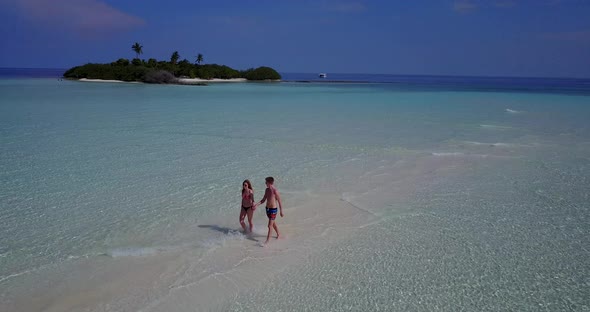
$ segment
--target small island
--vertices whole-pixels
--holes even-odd
[[[138,58],[143,52],[143,46],[136,42],[131,48],[136,53],[136,57],[130,61],[122,57],[114,62],[106,64],[91,63],[71,68],[63,74],[64,78],[70,79],[83,80],[138,82],[161,84],[178,84],[205,85],[209,82],[220,81],[276,81],[281,79],[280,73],[269,67],[261,67],[244,70],[236,70],[228,66],[215,64],[202,64],[204,59],[200,52],[196,57],[196,61],[192,63],[186,59],[179,61],[180,56],[177,51],[173,52],[169,61],[159,61],[153,58],[146,60]]]

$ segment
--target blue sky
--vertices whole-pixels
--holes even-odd
[[[169,59],[175,49],[182,57],[193,61],[198,53],[203,53],[206,63],[225,64],[238,69],[267,65],[283,72],[361,73],[553,77],[590,77],[590,0],[302,0],[172,0],[166,1],[118,0],[0,0],[0,67],[54,67],[63,68],[90,62],[110,62],[121,57],[134,58],[131,46],[136,41],[143,45],[143,58]]]

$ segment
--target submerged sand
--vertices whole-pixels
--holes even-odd
[[[413,213],[403,209],[404,203],[411,195],[416,186],[425,184],[431,171],[449,170],[466,161],[464,157],[439,157],[427,155],[420,158],[412,158],[408,161],[393,160],[390,164],[373,168],[361,167],[357,164],[343,163],[339,169],[343,177],[358,176],[357,180],[337,181],[350,191],[340,192],[332,186],[325,187],[334,190],[321,193],[306,193],[283,191],[285,205],[285,217],[276,219],[282,234],[280,239],[273,239],[266,247],[262,244],[266,237],[266,220],[263,207],[255,212],[255,229],[253,234],[247,235],[237,231],[239,226],[235,220],[211,220],[194,226],[194,231],[212,231],[221,233],[222,239],[212,242],[208,246],[192,245],[157,251],[147,254],[107,255],[79,260],[71,267],[56,270],[44,278],[43,282],[36,283],[37,289],[20,290],[14,287],[14,293],[7,296],[14,299],[6,307],[31,311],[195,311],[225,310],[235,303],[234,299],[265,287],[270,278],[276,278],[287,269],[301,264],[331,245],[345,240],[366,227],[384,221],[382,211],[377,208],[394,199],[398,202],[399,214]],[[26,278],[36,279],[36,273]],[[363,182],[352,188],[359,181]]]

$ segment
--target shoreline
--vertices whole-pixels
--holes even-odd
[[[201,86],[206,85],[209,83],[235,83],[258,82],[281,82],[281,80],[273,80],[251,81],[244,78],[235,78],[227,79],[215,78],[211,79],[193,78],[177,78],[175,82],[165,84],[180,85],[199,85]],[[95,79],[83,78],[77,79],[57,78],[60,79],[71,80],[75,81],[86,82],[111,83],[125,83],[142,84],[146,84],[145,82],[135,81],[109,80],[111,79]],[[152,84],[158,84],[157,82]]]
[[[177,78],[177,83],[180,84],[188,84],[211,83],[219,83],[240,82],[248,82],[248,80],[244,78],[221,79],[219,78],[208,79],[196,78]]]
[[[374,216],[341,199],[337,193],[313,194],[298,205],[285,208],[286,220],[280,220],[281,238],[277,240],[273,235],[268,246],[262,247],[266,234],[264,207],[260,207],[256,212],[254,233],[247,235],[242,233],[233,222],[228,223],[226,218],[213,219],[197,225],[195,231],[208,232],[223,232],[221,239],[204,247],[192,246],[183,246],[154,254],[117,256],[107,255],[97,255],[44,270],[35,271],[23,277],[27,285],[38,285],[25,291],[18,287],[5,295],[11,303],[3,306],[10,309],[32,311],[98,310],[103,304],[108,304],[118,310],[125,310],[123,306],[132,306],[133,310],[152,311],[165,311],[184,310],[198,305],[200,310],[225,310],[233,303],[229,298],[261,289],[267,280],[280,274],[288,267],[300,265],[308,257],[323,249],[352,235],[351,229],[359,229],[375,220]],[[148,291],[154,295],[152,300],[142,301],[143,294]],[[324,206],[324,214],[315,214],[317,206]],[[35,281],[42,276],[44,281]],[[155,287],[154,281],[160,281]]]

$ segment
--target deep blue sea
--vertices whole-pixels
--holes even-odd
[[[422,89],[448,91],[448,90],[467,91],[496,91],[500,90],[509,91],[542,92],[584,93],[588,93],[590,89],[590,79],[570,78],[537,78],[515,77],[480,77],[458,76],[429,76],[407,75],[365,74],[341,74],[343,73],[330,74],[325,78],[319,78],[318,74],[302,73],[282,73],[282,77],[284,81],[294,82],[325,83],[335,82],[380,83],[388,84],[392,87],[396,87],[400,89]]]
[[[464,77],[332,74],[321,80],[316,74],[283,73],[283,83],[211,83],[207,86],[158,85],[60,80],[63,69],[0,69],[0,311],[553,311],[590,311],[590,122],[590,79]],[[274,176],[284,204],[285,217],[276,219],[282,235],[264,247],[268,222],[262,206],[254,212],[254,234],[243,234],[239,222],[241,181],[251,179],[257,201],[262,197],[265,177]]]

